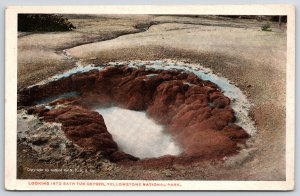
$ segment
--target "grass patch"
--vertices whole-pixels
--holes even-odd
[[[261,27],[262,32],[263,31],[272,31],[270,23],[267,23],[265,24]]]

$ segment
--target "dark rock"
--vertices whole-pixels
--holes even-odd
[[[127,161],[136,161],[140,159],[138,158],[133,156],[126,153],[119,151],[115,151],[117,152],[112,153],[109,158],[110,160],[110,161],[114,162]]]
[[[37,145],[38,146],[46,144],[48,142],[48,138],[46,137],[33,137],[32,139],[31,137],[31,142],[33,145]]]
[[[60,144],[60,142],[58,141],[54,141],[50,143],[50,147],[55,148],[59,148]]]

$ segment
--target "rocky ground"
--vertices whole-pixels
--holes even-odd
[[[261,31],[260,27],[264,22],[252,20],[230,19],[209,17],[147,16],[136,17],[132,16],[112,16],[106,17],[100,16],[95,18],[74,18],[70,20],[77,27],[76,31],[63,33],[21,34],[18,40],[18,88],[34,84],[46,78],[73,67],[76,61],[83,65],[91,63],[98,64],[114,61],[170,59],[200,64],[211,69],[216,73],[228,78],[244,91],[253,105],[251,115],[256,124],[258,132],[250,138],[254,142],[255,150],[242,150],[238,155],[222,161],[204,161],[185,166],[175,164],[167,168],[153,169],[143,169],[138,165],[130,167],[113,163],[103,158],[101,154],[90,154],[82,153],[80,147],[70,141],[59,145],[48,142],[54,137],[58,140],[68,141],[57,124],[43,124],[39,118],[25,115],[23,110],[19,110],[18,129],[21,133],[18,134],[18,178],[83,178],[112,179],[187,179],[210,180],[285,180],[285,82],[286,54],[286,30],[277,29],[276,24],[272,24],[272,32]],[[22,135],[23,130],[29,130],[31,139],[28,144],[24,145]],[[60,154],[57,159],[47,156],[47,152],[52,149],[56,149]],[[47,172],[31,171],[27,168],[46,168],[53,168],[53,172]],[[49,125],[52,130],[45,135],[43,129]],[[65,160],[73,154],[72,161]],[[66,168],[67,170],[56,170],[60,168]],[[34,137],[39,134],[39,138]]]

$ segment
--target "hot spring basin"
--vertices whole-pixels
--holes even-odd
[[[125,109],[118,107],[111,107],[109,108],[100,108],[95,110],[103,116],[106,125],[109,132],[112,134],[114,141],[116,141],[120,149],[121,150],[136,157],[142,158],[148,158],[159,157],[165,155],[178,155],[181,153],[181,149],[175,143],[172,139],[171,136],[164,131],[164,127],[156,123],[151,119],[147,117],[145,112],[136,111]]]
[[[62,123],[62,128],[68,138],[82,148],[95,152],[100,151],[111,161],[116,162],[137,161],[137,157],[141,159],[150,158],[157,165],[154,158],[158,158],[159,165],[163,165],[165,158],[172,162],[188,163],[208,159],[218,159],[238,153],[241,148],[239,144],[244,144],[249,137],[248,131],[255,130],[252,122],[248,115],[250,104],[243,93],[226,79],[217,76],[199,66],[169,63],[170,62],[143,62],[136,64],[111,64],[106,67],[95,67],[95,69],[69,75],[65,74],[40,84],[18,91],[18,106],[30,106],[43,99],[71,92],[78,92],[79,96],[63,99],[49,103],[50,107],[45,103],[30,109],[31,113],[38,114],[48,121]]]

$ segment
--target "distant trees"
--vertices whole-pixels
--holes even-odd
[[[278,21],[282,23],[286,23],[287,21],[287,16],[271,16],[271,20],[274,21]]]
[[[18,31],[30,32],[35,31],[45,31],[49,32],[54,31],[71,31],[71,30],[76,28],[72,23],[68,21],[68,19],[58,15],[52,14],[18,14]]]
[[[233,18],[233,19],[237,18],[244,19],[251,19],[264,20],[275,21],[279,21],[279,19],[282,23],[286,23],[287,21],[287,16],[272,15],[268,16],[270,15],[220,15],[218,16],[229,18]]]

